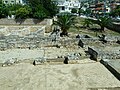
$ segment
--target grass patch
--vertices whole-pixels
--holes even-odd
[[[69,33],[70,32],[74,34],[88,34],[94,37],[98,37],[96,36],[103,34],[114,36],[120,36],[120,33],[110,30],[106,29],[105,30],[104,32],[101,32],[97,30],[96,31],[94,30],[89,30],[86,28],[79,28],[84,25],[83,24],[84,18],[77,17],[75,20],[75,22],[78,26],[79,27],[73,26],[69,29]],[[96,24],[92,24],[94,25],[90,26],[90,28],[100,28],[100,26]]]

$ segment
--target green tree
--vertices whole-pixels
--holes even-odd
[[[119,8],[115,10],[116,15],[119,16],[120,16],[120,8]]]
[[[104,31],[104,28],[109,25],[111,24],[111,19],[107,17],[99,17],[98,19],[93,21],[95,23],[99,25],[100,25],[101,29],[100,30],[101,32]]]
[[[41,6],[38,6],[38,8],[35,8],[35,11],[33,15],[34,18],[41,19],[41,20],[47,17],[47,10]]]
[[[3,1],[1,0],[0,1],[0,18],[4,18],[8,15],[8,11],[5,4],[1,2]]]
[[[78,12],[80,16],[82,12],[83,14],[84,10],[82,10],[83,5],[84,7],[84,2],[86,1],[82,1],[82,3],[81,0],[79,0],[80,3],[81,1],[81,4]]]
[[[37,13],[41,13],[40,10],[38,11],[39,8],[41,9],[41,8],[44,9],[41,11],[44,12],[44,16],[46,12],[47,17],[52,17],[58,13],[58,8],[57,8],[57,5],[53,2],[51,0],[28,0],[29,4],[32,7],[33,16],[35,12],[36,15],[35,16],[38,16],[37,18],[39,18],[39,15],[37,15]],[[34,17],[34,16],[33,17]]]
[[[83,9],[79,9],[78,13],[80,14],[78,15],[85,14],[85,11]]]
[[[73,16],[69,13],[60,13],[62,14],[58,15],[57,21],[54,21],[53,24],[56,25],[60,26],[62,31],[61,36],[66,35],[64,36],[68,36],[68,31],[70,27],[74,22],[74,18],[75,20],[74,16]]]
[[[6,6],[6,5],[2,3],[1,5],[0,3],[0,18],[4,18],[8,16],[9,7],[8,9]]]
[[[20,4],[9,4],[5,7],[8,9],[8,14],[9,16],[14,15],[15,15],[16,11],[20,8],[24,6]]]
[[[111,11],[109,15],[113,17],[116,17],[117,15],[118,14],[114,11]]]
[[[2,0],[0,0],[0,4],[2,4]]]
[[[92,21],[90,20],[92,19],[84,19],[83,23],[83,27],[84,26],[88,28],[90,28],[90,25],[93,25]]]
[[[17,10],[16,11],[15,15],[16,19],[20,18],[18,19],[24,19],[28,18],[31,11],[31,9],[27,6],[23,6],[25,7],[22,7]]]
[[[85,14],[89,16],[92,12],[91,9],[87,8],[85,12]]]
[[[115,16],[120,16],[120,6],[117,6],[115,10],[110,12],[110,16],[117,17]]]
[[[73,8],[71,11],[71,13],[77,13],[77,9]]]
[[[58,8],[56,3],[55,3],[51,0],[43,0],[43,6],[49,13],[50,18],[51,17],[55,16],[58,12]]]
[[[9,16],[14,15],[15,15],[16,11],[20,8],[24,6],[20,4],[8,4],[6,5],[2,3],[0,5],[0,18],[6,18],[9,14]],[[26,4],[26,6],[27,6],[27,5]]]

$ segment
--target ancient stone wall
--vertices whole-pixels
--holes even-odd
[[[45,26],[41,25],[42,26],[37,26],[33,25],[35,26],[0,26],[0,37],[2,35],[7,36],[12,35],[25,36],[29,34],[35,34],[44,35],[45,30]]]
[[[18,20],[12,19],[2,18],[4,19],[0,19],[0,25],[37,25],[35,24],[42,25],[51,25],[52,23],[52,19],[45,19],[41,21],[42,20],[36,19],[20,19]]]

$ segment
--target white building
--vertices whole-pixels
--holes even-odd
[[[26,0],[2,0],[4,4],[25,4],[26,2]]]
[[[73,8],[78,9],[80,8],[80,2],[77,0],[58,0],[57,3],[59,8],[59,12],[71,12],[71,11]]]

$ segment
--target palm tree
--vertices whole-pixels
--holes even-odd
[[[100,30],[101,32],[104,31],[105,27],[109,26],[110,24],[111,26],[111,19],[107,17],[100,17],[96,20],[92,20],[93,23],[97,24],[102,28]]]
[[[111,20],[110,18],[106,17],[101,17],[97,20],[97,24],[100,25],[101,29],[101,31],[104,31],[104,28],[108,25],[110,24]]]
[[[92,21],[89,19],[84,19],[83,24],[84,27],[90,28],[90,25],[93,25]]]
[[[53,25],[58,25],[61,29],[62,33],[61,34],[61,36],[65,35],[63,36],[68,36],[68,31],[70,27],[74,22],[74,16],[72,14],[68,13],[64,12],[66,13],[60,13],[57,18],[57,21],[55,21],[54,20]]]

